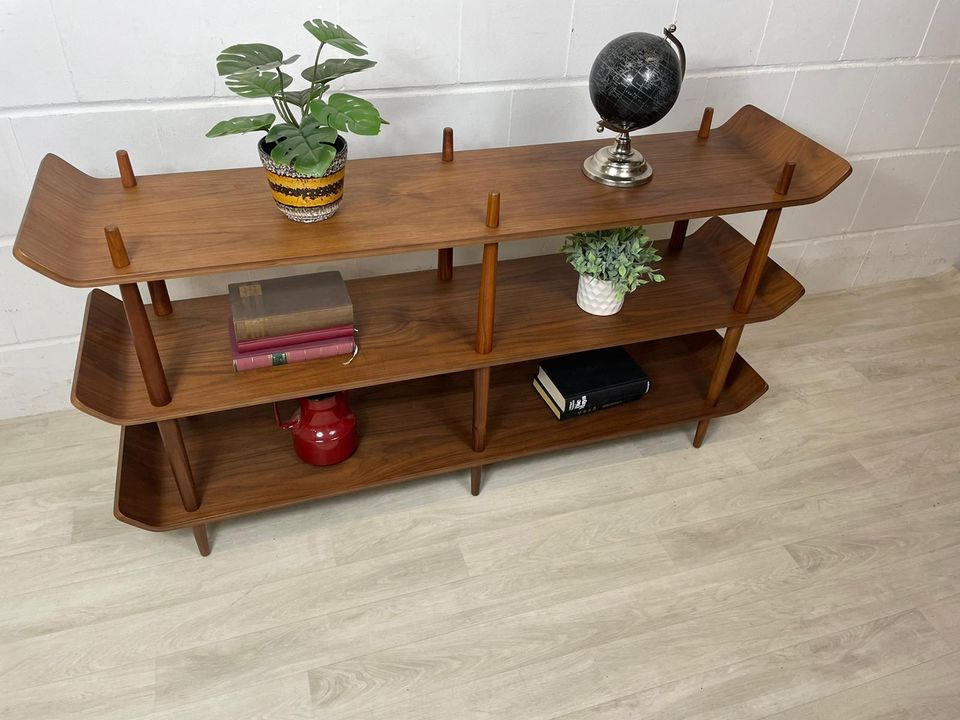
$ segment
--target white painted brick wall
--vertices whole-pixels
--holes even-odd
[[[850,158],[855,174],[824,203],[785,211],[773,256],[815,292],[938,273],[960,260],[960,0],[483,0],[290,0],[265,12],[263,2],[200,3],[192,0],[146,3],[115,0],[0,0],[0,146],[0,418],[66,407],[85,292],[58,286],[13,261],[10,249],[40,158],[53,151],[89,174],[115,176],[114,149],[127,147],[139,173],[254,165],[257,157],[250,137],[205,139],[202,134],[218,119],[257,110],[256,104],[233,97],[217,78],[213,61],[220,48],[236,42],[268,41],[292,53],[310,53],[311,39],[299,25],[315,16],[338,21],[367,42],[380,67],[345,79],[344,86],[374,97],[393,123],[382,136],[352,141],[352,157],[436,152],[442,126],[453,125],[461,149],[597,137],[584,79],[596,53],[610,38],[629,30],[657,31],[676,18],[691,68],[674,111],[649,132],[695,129],[704,105],[714,105],[718,124],[746,102],[758,105]],[[347,277],[433,266],[431,252],[337,263]],[[218,293],[239,274],[170,282],[174,297]],[[559,241],[547,238],[505,245],[504,257],[552,252]],[[756,233],[759,213],[733,219],[742,232]],[[458,252],[458,262],[477,262],[478,253]]]

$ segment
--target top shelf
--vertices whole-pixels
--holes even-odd
[[[348,161],[343,207],[331,220],[306,226],[285,219],[274,206],[261,168],[139,176],[137,187],[125,190],[117,179],[92,178],[52,154],[42,162],[14,248],[15,256],[33,269],[65,285],[88,287],[395,253],[567,233],[572,231],[720,215],[811,203],[825,196],[852,172],[847,161],[755,107],[747,105],[702,141],[694,131],[636,137],[635,143],[655,169],[653,182],[637,188],[609,188],[590,181],[580,171],[582,160],[611,139],[458,152],[450,164],[433,154]],[[114,269],[104,238],[103,226],[116,224],[122,232],[131,262],[127,268]],[[484,223],[486,195],[497,190],[502,196],[501,227],[491,230]],[[785,161],[797,162],[789,193],[780,196],[773,190]]]

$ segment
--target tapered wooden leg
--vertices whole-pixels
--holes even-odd
[[[677,251],[682,250],[687,232],[689,220],[679,220],[674,223],[669,244],[669,249],[672,251]]]
[[[781,213],[781,209],[770,209],[766,213],[741,283],[733,308],[738,312],[747,312],[750,308],[766,266],[769,252]]]
[[[474,496],[478,496],[480,492],[482,471],[482,466],[476,466],[471,468],[471,494]]]
[[[498,243],[489,243],[484,245],[478,305],[478,316],[475,346],[476,352],[485,354],[492,351],[494,326],[496,285],[496,274],[498,254]]]
[[[743,331],[743,325],[727,328],[714,370],[709,384],[705,401],[705,408],[712,408],[716,405],[724,386]],[[697,449],[702,445],[710,420],[710,418],[699,421],[693,444]]]
[[[211,548],[206,525],[193,526],[192,530],[198,549],[201,555],[205,557],[209,555],[211,551]]]
[[[151,300],[153,311],[156,316],[167,316],[173,312],[172,306],[165,281],[161,280],[157,281],[147,281],[148,289]]]
[[[137,284],[121,284],[120,289],[125,312],[136,352],[151,403],[155,406],[164,406],[171,402],[171,396],[150,323],[147,316]]]
[[[157,423],[183,506],[189,512],[196,511],[200,505],[200,500],[196,485],[183,439],[182,431],[178,420],[157,421]],[[211,552],[207,532],[206,525],[198,525],[193,527],[193,531],[200,553],[205,556]]]
[[[438,250],[438,258],[437,269],[438,279],[442,281],[448,281],[452,279],[453,273],[453,248],[444,248]]]

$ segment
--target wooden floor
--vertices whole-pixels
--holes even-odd
[[[700,719],[855,720],[960,718],[960,274],[805,299],[782,319],[747,329],[741,351],[772,386],[768,394],[740,416],[716,421],[701,451],[690,448],[693,427],[497,466],[489,470],[481,497],[469,496],[467,474],[448,476],[222,524],[213,531],[214,554],[199,558],[190,531],[153,534],[122,525],[111,514],[117,429],[72,412],[0,423],[0,718],[177,719],[305,718],[347,720],[527,720]]]

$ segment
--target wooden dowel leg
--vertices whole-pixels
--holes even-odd
[[[158,281],[147,281],[148,289],[151,300],[153,311],[156,316],[165,316],[170,315],[173,311],[172,306],[165,281],[160,280]]]
[[[769,252],[781,213],[781,209],[770,209],[766,213],[734,304],[734,309],[738,312],[747,312],[750,308],[765,268]]]
[[[151,404],[158,407],[169,404],[172,399],[152,330],[142,300],[140,292],[136,284],[121,284],[120,289],[125,312],[136,352]]]
[[[453,248],[444,248],[438,250],[438,260],[437,271],[438,279],[442,281],[448,281],[452,279],[453,273]]]
[[[442,160],[445,162],[452,162],[454,158],[454,140],[452,127],[446,127],[443,129],[442,144]]]
[[[181,427],[178,420],[157,421],[158,427],[184,509],[190,512],[196,511],[200,505],[200,499],[184,442]],[[200,554],[206,557],[210,552],[210,545],[206,525],[195,525],[192,529]]]
[[[206,525],[192,526],[193,534],[200,554],[205,557],[209,555],[211,551],[211,548]]]
[[[476,352],[484,354],[491,352],[493,347],[493,340],[495,309],[496,283],[496,274],[498,255],[498,243],[489,243],[484,245],[478,305],[478,317],[475,346]]]
[[[677,251],[682,250],[687,232],[689,220],[679,220],[674,223],[669,244],[669,249],[672,251]]]
[[[118,164],[122,186],[125,188],[132,188],[137,186],[137,182],[127,150],[116,150],[116,157]]]
[[[489,404],[490,370],[489,366],[474,370],[473,407],[473,439],[472,446],[474,451],[479,452],[485,450]]]
[[[480,492],[483,466],[476,466],[471,468],[471,494],[474,496],[478,496]]]
[[[737,347],[743,332],[744,326],[736,326],[727,328],[709,384],[705,400],[705,407],[709,409],[715,407],[726,382],[729,371],[736,354]],[[693,444],[698,449],[702,444],[711,419],[707,418],[699,421]]]
[[[714,112],[714,108],[709,106],[704,109],[698,133],[698,138],[704,140],[709,139]]]
[[[104,232],[112,262],[115,268],[123,268],[129,266],[130,262],[121,233],[115,225],[111,225],[104,228]]]

